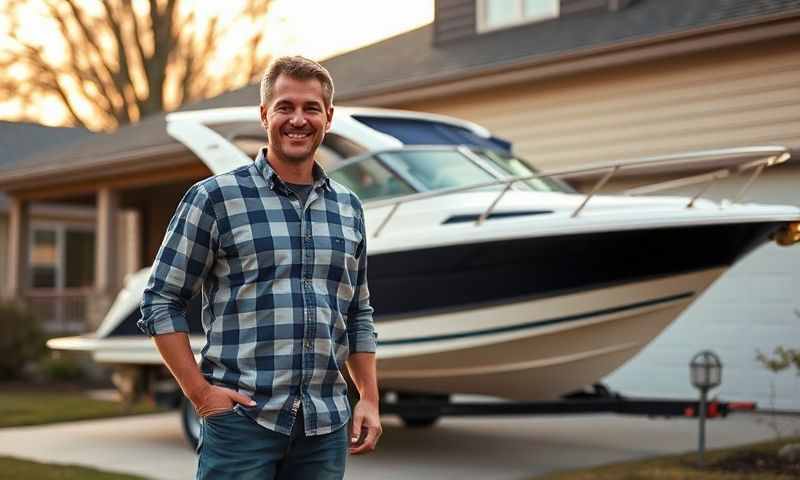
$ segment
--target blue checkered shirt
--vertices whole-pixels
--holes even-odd
[[[207,342],[202,351],[201,370],[209,382],[248,394],[257,402],[257,407],[236,406],[237,412],[248,416],[269,429],[289,436],[301,404],[307,435],[327,434],[346,424],[350,416],[346,383],[340,371],[351,352],[375,352],[376,342],[366,276],[366,237],[361,203],[353,193],[327,177],[321,167],[314,165],[314,184],[304,207],[267,163],[263,149],[253,164],[201,181],[190,188],[178,206],[156,258],[143,299],[139,327],[149,335],[189,331],[185,310],[190,299],[202,289],[203,297],[202,322]]]

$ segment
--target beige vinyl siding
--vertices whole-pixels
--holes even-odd
[[[442,113],[472,120],[485,126],[496,134],[513,142],[516,153],[544,168],[697,149],[772,143],[784,144],[796,148],[800,146],[800,38],[794,37],[764,44],[659,61],[493,90],[402,105],[401,108]]]
[[[461,39],[471,36],[476,34],[476,0],[437,0],[435,4],[434,38],[434,42],[444,42]]]

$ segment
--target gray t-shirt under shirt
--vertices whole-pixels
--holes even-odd
[[[304,207],[306,203],[308,197],[313,187],[313,184],[298,184],[290,183],[286,182],[286,186],[299,198],[301,206]]]

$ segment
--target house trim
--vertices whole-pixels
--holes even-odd
[[[4,190],[17,197],[32,200],[46,200],[72,195],[91,194],[102,188],[124,189],[171,182],[182,179],[202,178],[209,175],[208,168],[204,165],[182,145],[177,144],[137,150],[78,164],[54,165],[44,165],[22,170],[16,170],[4,173],[0,179],[0,190]]]

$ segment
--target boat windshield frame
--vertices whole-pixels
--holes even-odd
[[[396,198],[423,193],[432,193],[442,190],[446,190],[451,187],[431,188],[426,185],[418,178],[400,169],[386,158],[386,154],[392,154],[412,152],[429,152],[433,153],[450,152],[458,153],[464,160],[486,175],[485,179],[474,184],[501,181],[522,176],[505,170],[494,161],[486,156],[488,151],[518,161],[528,170],[528,174],[523,176],[528,177],[530,181],[539,180],[539,170],[524,160],[502,149],[493,149],[468,145],[406,145],[406,146],[376,150],[361,154],[343,161],[327,172],[330,177],[338,171],[366,161],[373,160],[391,175],[411,191],[381,197],[361,199],[365,205],[376,201],[390,201]],[[512,189],[526,191],[545,191],[567,193],[575,193],[574,189],[560,180],[545,178],[548,189],[537,188],[534,184],[523,181],[515,183]],[[471,184],[458,185],[458,188],[470,187]],[[499,187],[484,187],[494,191]]]
[[[578,193],[585,198],[569,216],[576,219],[589,202],[614,175],[623,170],[646,171],[667,166],[691,164],[695,166],[708,168],[707,173],[684,176],[674,180],[652,183],[626,190],[622,193],[629,196],[642,195],[695,185],[702,186],[688,201],[684,208],[692,208],[697,200],[716,182],[733,174],[742,174],[751,170],[750,176],[730,204],[737,204],[743,199],[745,194],[760,176],[764,169],[785,163],[791,158],[791,151],[785,146],[768,145],[694,151],[681,153],[597,163],[537,173],[533,175],[506,178],[468,186],[454,187],[436,191],[428,191],[365,203],[365,208],[380,208],[389,207],[389,211],[372,234],[372,238],[377,238],[402,204],[453,194],[469,192],[495,186],[503,186],[500,192],[474,223],[478,226],[484,223],[507,192],[512,189],[513,184],[533,178],[551,177],[560,178],[578,177],[588,174],[600,177],[589,191]],[[716,162],[727,159],[731,163],[721,167]]]

